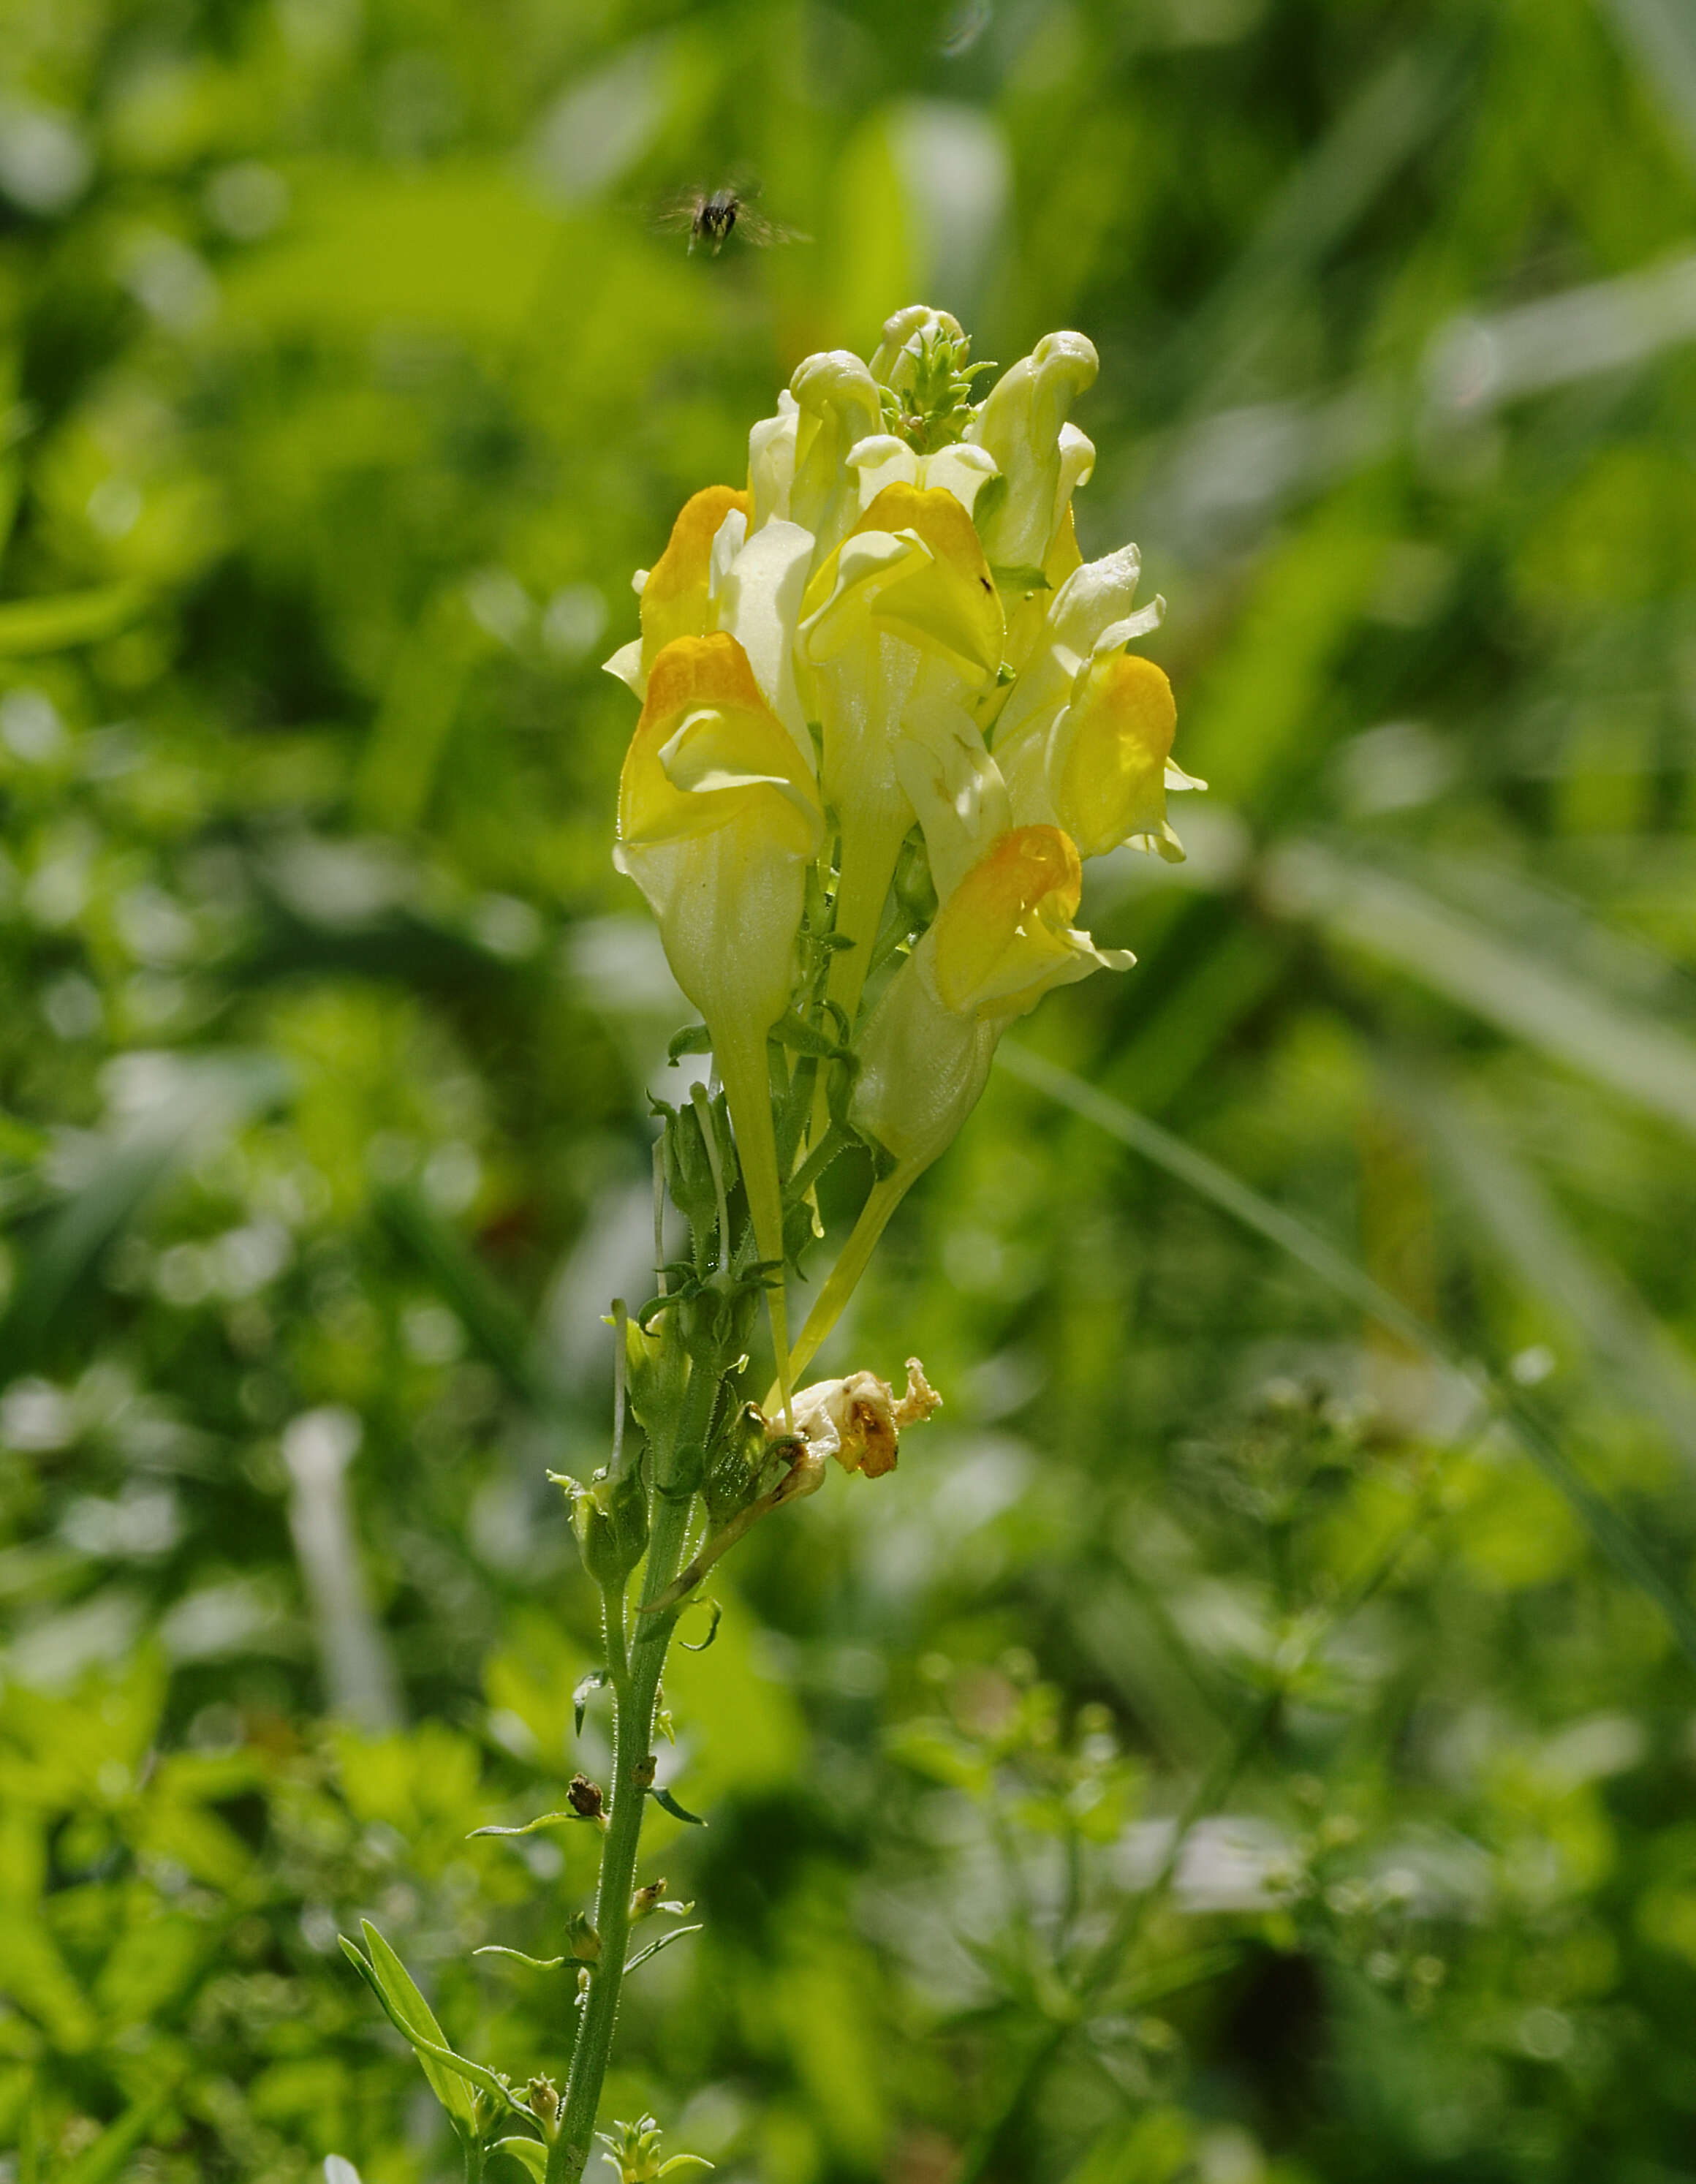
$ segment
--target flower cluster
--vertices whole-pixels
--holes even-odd
[[[620,786],[618,862],[648,897],[679,984],[702,1014],[731,1114],[758,1257],[770,1271],[780,1378],[787,1389],[790,1359],[781,1306],[786,1188],[815,1172],[820,1147],[854,1134],[873,1150],[880,1178],[792,1356],[798,1367],[823,1339],[898,1199],[951,1139],[982,1090],[1001,1032],[1051,988],[1133,960],[1076,928],[1083,860],[1132,842],[1171,859],[1183,854],[1166,819],[1166,791],[1200,786],[1171,763],[1176,707],[1165,675],[1126,646],[1158,625],[1162,603],[1132,610],[1140,560],[1133,546],[1085,564],[1076,541],[1071,495],[1091,475],[1095,451],[1068,413],[1098,372],[1094,348],[1078,333],[1050,334],[976,402],[966,338],[948,315],[916,305],[893,315],[870,364],[842,350],[809,357],[752,436],[747,488],[709,487],[687,503],[654,568],[637,575],[642,635],[607,664],[642,700]],[[845,1058],[850,1089],[838,1113],[815,1061],[804,1127],[784,1128],[768,1042],[787,1025],[789,1046]]]

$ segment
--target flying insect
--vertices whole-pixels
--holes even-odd
[[[749,184],[725,184],[710,190],[698,188],[687,191],[661,208],[654,224],[663,231],[687,234],[691,255],[698,243],[716,257],[733,232],[754,247],[810,241],[809,236],[772,222],[756,208],[757,190]]]

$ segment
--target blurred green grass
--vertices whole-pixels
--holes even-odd
[[[375,1916],[464,2044],[520,2072],[558,2059],[567,2011],[543,1976],[465,1957],[483,1939],[525,1947],[590,1885],[576,1836],[467,1845],[470,1827],[547,1808],[602,1730],[570,1729],[594,1619],[542,1471],[596,1462],[610,1391],[605,1304],[644,1286],[648,1087],[682,1011],[607,844],[629,696],[600,672],[681,498],[743,467],[747,428],[810,349],[870,346],[886,313],[919,297],[957,310],[1004,365],[1058,325],[1098,343],[1085,550],[1140,541],[1193,771],[1187,866],[1109,859],[1091,922],[1140,965],[1054,1000],[892,1235],[836,1357],[885,1368],[918,1349],[949,1406],[890,1480],[822,1495],[739,1556],[718,1641],[672,1677],[680,1791],[709,1830],[657,1820],[653,1858],[709,1922],[635,1987],[615,2098],[761,2184],[941,2184],[959,2167],[1096,2184],[1680,2179],[1696,2099],[1696,1708],[1669,1622],[1593,1514],[1630,1525],[1687,1618],[1693,1547],[1696,905],[1696,35],[1677,0],[973,0],[967,6],[445,7],[420,0],[11,1],[0,13],[0,1212],[8,1300],[0,1329],[0,2144],[11,2180],[303,2180],[334,2150],[379,2184],[447,2174],[417,2081],[334,1949],[335,1930]],[[1564,1501],[1460,1383],[1191,1182],[1046,1095],[1044,1065],[1159,1125],[1493,1373],[1578,1483]],[[1053,1951],[1098,1947],[1156,1869],[1161,1833],[1247,1722],[1262,1731],[1088,2010],[1060,2037]],[[668,191],[745,170],[807,244],[692,258],[648,220]],[[1324,1630],[1293,1695],[1261,1720],[1282,1648]],[[1068,1844],[1092,1875],[1068,1927]]]

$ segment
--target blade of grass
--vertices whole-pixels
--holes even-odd
[[[182,1063],[169,1096],[110,1134],[87,1176],[45,1222],[24,1260],[12,1307],[0,1325],[0,1353],[14,1367],[31,1357],[109,1245],[141,1216],[150,1200],[203,1150],[210,1139],[228,1132],[286,1099],[290,1086],[286,1071],[271,1056],[254,1055]]]
[[[514,1393],[536,1407],[547,1407],[551,1394],[536,1372],[529,1335],[519,1309],[474,1255],[459,1232],[437,1213],[415,1189],[395,1187],[381,1190],[375,1201],[376,1211],[394,1237],[431,1275],[443,1301],[449,1305],[490,1363],[499,1371]]]
[[[1654,1413],[1688,1462],[1696,1468],[1696,1368],[1672,1335],[1614,1267],[1583,1243],[1539,1178],[1511,1152],[1499,1123],[1482,1103],[1399,1067],[1393,1078],[1396,1100],[1425,1133],[1458,1187],[1457,1201],[1528,1286],[1548,1300],[1571,1322],[1589,1349],[1641,1407]]]
[[[1277,850],[1269,866],[1266,892],[1275,909],[1311,916],[1332,935],[1393,965],[1437,993],[1696,1136],[1696,1042],[1599,991],[1586,980],[1507,941],[1476,921],[1448,907],[1404,878],[1363,866],[1316,842],[1302,839]]]
[[[1567,1502],[1603,1554],[1658,1604],[1680,1649],[1696,1669],[1696,1613],[1635,1529],[1575,1468],[1526,1399],[1479,1360],[1459,1349],[1442,1331],[1408,1310],[1326,1239],[1165,1130],[1068,1072],[1026,1049],[1004,1041],[998,1060],[1012,1075],[1092,1123],[1192,1188],[1287,1253],[1379,1323],[1467,1381],[1482,1409],[1507,1424],[1524,1452]]]
[[[13,600],[0,605],[0,656],[25,657],[58,650],[110,637],[135,618],[147,604],[148,593],[135,583],[122,582],[77,592]]]

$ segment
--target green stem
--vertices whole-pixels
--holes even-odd
[[[648,1785],[638,1778],[650,1758],[658,1692],[675,1616],[661,1614],[644,1618],[633,1649],[626,1645],[622,1593],[615,1602],[608,1590],[608,1660],[614,1683],[614,1746],[611,1799],[593,1918],[602,1951],[592,1973],[572,2058],[559,2135],[548,2153],[545,2184],[577,2184],[588,2159],[617,2019],[629,1933],[631,1901]],[[657,1598],[674,1581],[682,1556],[694,1497],[674,1490],[705,1449],[722,1378],[717,1368],[697,1362],[692,1369],[664,1476],[657,1479],[641,1597],[643,1603]]]
[[[465,2184],[481,2184],[486,2159],[484,2141],[479,2137],[467,2139],[464,2142],[464,2169]]]
[[[793,1375],[798,1378],[835,1325],[859,1281],[891,1216],[922,1168],[922,1163],[898,1167],[873,1187],[826,1284],[817,1298],[790,1356]],[[765,1407],[769,1413],[775,1409],[780,1391],[774,1386]]]

